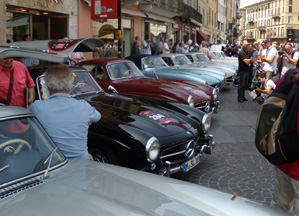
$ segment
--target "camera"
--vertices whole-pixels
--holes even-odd
[[[256,84],[252,84],[248,89],[250,92],[256,89],[257,87],[257,85]]]
[[[280,56],[284,54],[286,51],[286,49],[281,49],[283,50],[278,52],[278,53]]]

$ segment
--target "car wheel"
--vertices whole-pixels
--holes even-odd
[[[119,165],[119,162],[117,158],[114,153],[110,150],[106,149],[107,150],[93,149],[89,151],[92,156],[94,161],[98,162],[111,164],[118,165]]]

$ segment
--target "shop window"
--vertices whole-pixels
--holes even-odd
[[[41,40],[60,39],[68,36],[67,15],[63,14],[49,12],[32,9],[20,8],[15,6],[7,5],[6,20],[6,27],[7,39],[11,41],[17,41],[21,40],[26,35],[31,36],[32,40]]]
[[[29,35],[30,33],[30,16],[26,14],[18,13],[7,12],[6,15],[6,23],[7,31],[6,29],[7,36],[7,40],[14,41],[21,41],[25,34]]]

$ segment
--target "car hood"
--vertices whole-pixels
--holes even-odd
[[[87,216],[102,215],[187,215],[189,216],[196,215],[207,216],[205,215],[231,216],[240,215],[245,216],[249,215],[270,216],[282,216],[282,213],[266,207],[238,197],[233,200],[231,195],[216,191],[193,184],[188,183],[147,173],[81,159],[72,159],[63,167],[49,173],[47,178],[42,183],[25,190],[22,190],[0,201],[1,210],[0,215],[28,216],[37,215],[42,215],[46,216],[55,215],[83,215]]]
[[[130,125],[151,133],[153,135],[158,138],[173,136],[183,133],[189,136],[197,132],[193,127],[197,128],[197,125],[190,125],[195,123],[189,120],[186,116],[159,108],[138,103],[134,102],[132,98],[124,97],[120,98],[118,95],[107,97],[103,94],[99,94],[98,96],[92,96],[83,98],[93,105],[101,113],[105,113],[105,116],[102,116],[102,120],[100,120],[99,124],[106,119],[111,123],[113,121],[117,123],[117,125]]]
[[[195,103],[200,103],[201,101],[205,101],[209,100],[209,96],[206,93],[194,86],[182,83],[176,80],[159,78],[160,79],[154,78],[141,77],[139,78],[127,78],[119,80],[115,80],[111,85],[117,89],[121,86],[127,90],[123,93],[133,92],[148,91],[154,92],[161,95],[167,95],[167,93],[179,95],[187,100],[188,96],[190,95],[194,96]]]
[[[223,67],[221,71],[217,68],[213,68],[213,67],[208,65],[194,64],[189,64],[187,65],[183,65],[182,68],[185,69],[195,69],[199,70],[198,69],[206,71],[210,71],[214,73],[216,73],[220,75],[223,75],[223,77],[226,73],[226,71]]]

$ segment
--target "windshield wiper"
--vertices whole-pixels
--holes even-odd
[[[42,177],[41,178],[42,181],[46,178],[51,164],[52,158],[54,153],[58,148],[57,146],[56,148],[52,150],[52,152],[48,155],[43,164],[45,165],[48,161],[49,161],[46,171]]]
[[[5,165],[4,167],[0,168],[0,172],[1,172],[9,167],[9,164]]]

